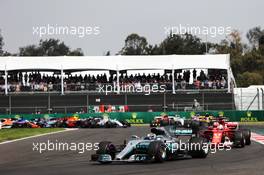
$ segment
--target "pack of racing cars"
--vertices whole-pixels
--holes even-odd
[[[73,116],[69,116],[71,117],[55,118],[50,117],[48,118],[40,118],[29,120],[28,120],[21,118],[2,118],[0,121],[0,128],[4,129],[11,128],[53,128],[57,127],[66,128],[124,128],[132,126],[126,121],[120,121],[116,119],[111,119],[107,117],[100,116],[81,119],[79,117]]]
[[[95,154],[92,154],[91,161],[106,164],[114,162],[163,162],[167,160],[173,160],[181,158],[206,158],[209,153],[209,149],[213,148],[220,144],[224,147],[231,147],[242,148],[246,145],[251,145],[251,131],[248,129],[241,129],[238,122],[229,122],[227,118],[221,116],[219,117],[215,117],[207,115],[203,116],[195,116],[188,120],[177,116],[168,116],[167,115],[155,117],[154,120],[150,123],[151,129],[151,133],[146,136],[141,138],[137,136],[133,135],[129,141],[119,145],[115,145],[110,141],[103,141],[99,143],[99,147]],[[191,147],[183,147],[179,144],[182,140],[179,138],[182,136],[188,136],[190,138],[184,141]],[[202,146],[207,145],[206,148]],[[195,146],[200,145],[198,148]]]
[[[185,133],[187,128],[191,128],[187,132],[191,132],[197,136],[202,137],[208,140],[212,144],[217,145],[221,143],[225,146],[242,147],[246,145],[251,145],[251,130],[247,129],[243,129],[239,127],[239,122],[229,122],[227,117],[220,116],[216,117],[207,114],[204,116],[196,115],[189,119],[185,119],[177,117],[172,117],[164,116],[160,117],[159,125],[153,125],[153,122],[150,125],[151,127],[162,126],[166,123],[166,125],[172,125],[177,128],[177,132],[181,133],[181,128]],[[164,118],[166,121],[173,120],[173,122],[163,122]],[[154,121],[157,121],[155,117]]]
[[[5,118],[0,120],[1,121],[0,124],[2,129],[15,128],[40,128],[40,126],[35,123],[37,122],[22,119],[22,118],[17,119],[15,118]]]

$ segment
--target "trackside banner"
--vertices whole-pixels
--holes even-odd
[[[102,113],[91,113],[77,114],[79,113],[71,114],[22,114],[4,115],[0,115],[0,118],[22,118],[30,120],[32,119],[39,118],[51,118],[49,117],[61,118],[73,116],[76,116],[80,118],[99,117],[108,117],[113,119],[124,120],[125,120],[132,124],[143,124],[150,123],[153,119],[154,117],[159,116],[166,115],[173,116],[177,115],[186,119],[197,114],[202,115],[210,114],[209,115],[217,116],[221,115],[227,117],[232,121],[249,122],[253,122],[264,121],[264,110],[256,111],[238,111],[232,110],[234,111],[216,111],[194,112],[124,112]]]

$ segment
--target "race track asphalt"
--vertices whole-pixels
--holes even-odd
[[[74,151],[47,151],[40,154],[39,152],[33,150],[33,143],[47,142],[49,140],[54,142],[79,143],[95,143],[104,140],[110,140],[116,143],[123,143],[123,140],[133,135],[143,136],[149,132],[149,127],[132,127],[130,128],[100,129],[82,129],[49,135],[28,139],[6,144],[0,145],[0,175],[74,175],[135,175],[162,175],[213,175],[264,175],[264,145],[253,142],[251,146],[247,146],[241,149],[233,149],[230,151],[217,152],[216,154],[211,154],[205,159],[188,159],[164,162],[160,164],[156,163],[152,164],[136,164],[134,163],[101,165],[92,163],[90,161],[90,155],[96,151],[86,151],[85,153],[81,154]]]

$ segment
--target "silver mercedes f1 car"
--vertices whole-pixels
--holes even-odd
[[[102,163],[102,164],[116,162],[162,162],[166,160],[174,160],[180,158],[206,158],[209,152],[209,148],[205,146],[207,144],[207,140],[203,138],[196,137],[190,133],[190,139],[187,140],[185,144],[190,146],[182,146],[181,140],[177,137],[175,137],[178,132],[173,130],[172,128],[165,128],[152,128],[150,133],[146,137],[140,138],[137,136],[133,135],[130,140],[126,143],[120,145],[116,145],[109,141],[104,141],[99,143],[99,148],[96,153],[91,156],[91,161]],[[185,132],[181,131],[180,133],[184,133],[184,135],[190,132]]]

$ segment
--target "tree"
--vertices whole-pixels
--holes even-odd
[[[230,54],[231,62],[231,66],[235,77],[237,78],[237,75],[241,72],[243,68],[242,59],[245,46],[242,42],[241,35],[237,30],[235,30],[231,32],[231,33],[227,38],[221,41],[220,44],[216,44],[215,47],[216,53],[219,54]]]
[[[259,85],[263,84],[263,78],[260,74],[252,72],[245,72],[241,74],[238,77],[238,83],[242,85],[241,86],[247,87],[251,85]]]
[[[67,55],[72,56],[83,56],[84,55],[81,49],[82,48],[78,48],[72,51],[69,51],[71,52]]]
[[[160,47],[159,51],[163,53],[161,54],[204,54],[206,51],[206,47],[205,43],[202,43],[200,38],[197,37],[187,33],[183,35],[170,35],[161,43],[159,47]]]
[[[0,56],[2,56],[4,52],[3,49],[4,44],[2,35],[1,34],[0,32]],[[0,31],[1,31],[1,30],[0,29]]]
[[[262,36],[264,36],[264,30],[260,29],[262,28],[258,26],[259,27],[255,27],[249,30],[246,36],[253,47],[254,48],[258,48],[260,43],[259,43]]]
[[[144,55],[148,54],[148,43],[145,37],[139,36],[138,34],[132,33],[134,34],[130,34],[125,40],[125,45],[119,53],[119,54],[124,55]]]
[[[220,44],[216,44],[216,52],[222,54],[230,53],[231,57],[237,57],[242,55],[245,47],[245,45],[243,45],[240,32],[236,30],[235,30],[231,32],[226,39],[222,40]]]
[[[43,53],[41,48],[35,45],[30,45],[28,46],[19,48],[19,56],[44,56],[44,53]]]
[[[60,42],[59,40],[53,39],[50,39],[46,40],[40,40],[39,45],[37,46],[35,45],[31,45],[24,47],[19,48],[19,56],[68,56],[66,55],[73,56],[82,56],[83,54],[82,50],[79,48],[72,51],[71,51],[69,47],[64,44],[64,42]]]

